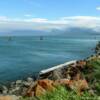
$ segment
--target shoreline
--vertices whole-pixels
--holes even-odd
[[[24,78],[23,79],[18,79],[14,81],[10,81],[8,83],[5,84],[0,84],[0,88],[3,88],[4,87],[4,89],[7,89],[6,91],[7,93],[8,89],[10,89],[12,87],[12,84],[14,86],[16,83],[18,86],[20,84],[23,83],[25,86],[30,86],[32,82],[38,81],[37,80],[39,80],[39,79],[45,79],[45,77],[44,76],[48,77],[48,75],[46,75],[47,73],[51,74],[54,71],[58,70],[58,69],[66,68],[66,69],[71,66],[70,65],[72,65],[75,64],[77,61],[84,61],[84,60],[72,60],[72,61],[69,61],[62,64],[60,64],[56,66],[54,66],[47,69],[44,69],[39,72],[37,72],[37,75],[33,73],[32,77],[29,76],[27,77],[27,76]],[[87,60],[90,59],[91,57],[95,57],[96,55],[95,54],[90,56],[89,58],[87,58],[85,60]],[[4,94],[6,94],[5,92]],[[7,88],[9,88],[7,89]],[[0,90],[1,91],[1,90]]]
[[[4,84],[5,81],[0,83],[0,85],[3,85],[9,87],[10,84],[11,86],[11,83],[18,81],[16,80],[21,80],[26,81],[28,77],[29,78],[32,78],[34,81],[38,79],[39,75],[48,73],[49,72],[57,69],[62,67],[63,69],[64,66],[68,66],[68,65],[76,62],[78,60],[70,60],[72,61],[68,61],[62,64],[58,64],[58,65],[45,69],[42,70],[38,72],[34,72],[34,73],[25,77],[18,79],[20,78],[13,80],[11,80],[5,83]],[[45,72],[46,71],[48,72]]]
[[[34,72],[34,73],[21,78],[20,79],[18,78],[14,80],[7,81],[7,83],[3,84],[2,84],[3,82],[0,83],[0,85],[2,85],[8,84],[9,86],[9,84],[18,80],[22,80],[25,81],[26,79],[31,77],[31,79],[32,77],[35,81],[37,77],[38,78],[39,75],[48,73],[49,72],[50,72],[59,68],[64,68],[64,66],[68,66],[68,65],[78,62],[76,61],[81,61],[79,60],[70,60],[72,61],[68,61],[64,63],[56,65],[55,66],[44,69],[38,72]],[[92,57],[99,56],[95,54],[92,54],[94,55],[89,55],[91,56],[87,57],[84,59],[82,60],[87,60],[91,58]],[[4,82],[5,82],[5,81],[4,80]]]
[[[24,52],[21,47],[20,44],[21,41],[19,38],[17,40],[16,38],[11,42],[7,42],[8,44],[6,45],[12,46],[9,48],[8,46],[6,49],[0,48],[2,49],[1,62],[1,69],[0,73],[1,73],[0,77],[1,81],[7,81],[5,80],[9,81],[7,82],[19,79],[23,79],[24,76],[24,74],[26,79],[29,75],[30,77],[30,72],[33,76],[35,74],[32,72],[36,72],[41,70],[45,68],[52,67],[52,65],[57,65],[61,63],[64,63],[67,59],[67,61],[75,59],[83,59],[92,54],[92,50],[89,50],[95,47],[96,42],[93,42],[93,46],[91,41],[88,41],[89,45],[89,47],[88,47],[84,45],[88,42],[86,41],[85,43],[84,39],[80,42],[77,41],[77,39],[75,39],[75,44],[73,37],[72,40],[66,40],[67,38],[66,39],[62,38],[61,39],[61,41],[59,41],[60,38],[57,38],[57,40],[55,41],[56,38],[51,39],[52,40],[47,39],[46,42],[47,40],[49,44],[47,45],[42,45],[44,46],[39,49],[38,50],[38,46],[36,45],[38,42],[36,41],[32,42],[34,39],[33,37],[31,42],[30,37],[28,40],[22,40],[23,41],[27,42],[28,46],[29,45],[29,50],[25,44],[23,44],[25,42],[22,42],[22,44],[21,45],[26,48],[25,50],[26,54],[25,55],[27,56],[24,56]],[[5,46],[6,41],[3,39],[0,40],[4,40],[0,42],[4,42]],[[55,44],[57,43],[55,42],[59,42],[59,45],[56,46]],[[54,46],[53,48],[48,47],[48,45]],[[16,52],[16,50],[17,52],[16,47],[20,53]],[[31,49],[33,48],[36,48],[36,50]],[[5,54],[4,51],[7,53],[9,54]],[[9,53],[6,51],[9,50]],[[64,44],[62,44],[63,42],[64,40]],[[68,41],[70,41],[70,45],[69,43]],[[2,55],[4,55],[3,57],[2,59]],[[39,41],[40,45],[41,43]],[[35,47],[34,47],[35,45],[37,46]],[[79,47],[76,46],[79,45]],[[55,49],[55,46],[57,47]],[[59,50],[60,48],[61,50],[61,51]],[[36,58],[36,59],[33,58],[37,57]],[[81,45],[83,44],[84,46]],[[68,45],[69,47],[66,46]],[[44,49],[47,48],[49,49]],[[29,43],[28,42],[29,39]],[[75,49],[74,47],[75,45]],[[6,57],[7,55],[8,57]],[[7,58],[9,57],[9,59]],[[7,65],[6,63],[7,61]]]
[[[9,87],[9,86],[12,82],[16,82],[17,80],[21,80],[26,81],[28,77],[29,78],[30,77],[34,79],[35,81],[37,77],[38,79],[39,73],[40,75],[42,71],[44,74],[44,71],[48,70],[48,71],[52,70],[56,70],[58,68],[66,66],[72,63],[74,63],[78,60],[70,60],[72,61],[67,61],[64,63],[53,66],[50,67],[42,70],[38,72],[34,72],[33,74],[27,75],[20,78],[20,77],[16,79],[14,79],[7,81],[0,82],[0,85],[4,85],[8,87]]]
[[[47,85],[49,89],[51,87],[52,90],[52,86],[48,86],[51,85],[49,84],[53,82],[53,84],[58,85],[58,84],[63,86],[67,84],[69,86],[68,84],[70,84],[71,78],[72,77],[67,76],[66,78],[62,78],[62,77],[65,73],[65,71],[63,71],[68,69],[69,69],[73,71],[73,75],[74,74],[77,72],[74,73],[74,69],[72,69],[72,67],[74,68],[74,66],[77,66],[77,63],[79,67],[83,69],[83,68],[86,63],[86,61],[88,61],[92,59],[95,59],[96,57],[100,59],[100,55],[92,55],[91,57],[87,58],[84,60],[70,61],[72,62],[71,64],[69,60],[69,64],[68,62],[60,65],[63,65],[68,64],[67,66],[63,66],[59,68],[59,65],[58,65],[55,67],[53,67],[49,68],[53,70],[50,72],[49,73],[47,69],[42,71],[43,72],[47,71],[47,73],[43,73],[44,75],[41,74],[40,76],[42,76],[41,78],[37,77],[39,78],[35,80],[34,79],[30,77],[26,77],[28,78],[24,80],[17,80],[13,82],[10,83],[8,87],[5,85],[1,85],[0,88],[0,98],[15,98],[13,99],[9,99],[12,100],[21,100],[21,98],[28,97],[28,98],[36,96],[34,95],[33,95],[33,89],[32,89],[35,85],[37,88],[37,90],[35,91],[34,92],[39,91],[42,91],[38,93],[38,92],[37,93],[36,97],[40,96],[38,95],[43,95],[43,90],[40,89],[43,88],[42,85],[43,84]],[[85,90],[87,90],[89,85],[86,79],[79,79],[80,75],[76,74],[78,75],[74,75],[76,76],[72,78],[76,78],[71,80],[73,80],[71,83],[75,81],[75,79],[78,85],[79,83],[77,82],[81,82],[83,85]],[[93,92],[92,93],[90,92],[91,95],[94,95],[94,90],[90,89],[88,90]],[[38,85],[41,84],[40,86],[42,87],[39,89]],[[63,74],[59,74],[59,72],[61,73],[63,72]],[[55,70],[52,69],[54,68]],[[60,77],[58,76],[61,75]],[[46,91],[48,91],[47,89]],[[58,74],[60,75],[57,75]],[[39,82],[41,83],[38,83]]]
[[[96,53],[95,53],[89,57],[83,60],[78,60],[66,62],[63,64],[58,65],[47,69],[41,70],[37,77],[28,77],[24,80],[17,80],[13,82],[10,83],[9,87],[8,87],[5,85],[0,85],[0,95],[11,95],[19,96],[24,97],[22,96],[30,97],[42,95],[42,92],[44,89],[44,84],[46,85],[45,91],[47,91],[49,87],[54,88],[54,85],[53,87],[52,83],[58,85],[65,85],[69,86],[69,88],[73,90],[73,86],[78,89],[79,88],[78,86],[81,81],[83,87],[80,86],[80,91],[77,92],[80,93],[81,93],[81,89],[92,91],[91,95],[94,95],[96,87],[93,89],[89,83],[92,79],[93,83],[93,87],[94,86],[96,81],[99,85],[99,80],[92,76],[90,75],[96,73],[93,70],[95,69],[91,66],[96,66],[94,62],[94,65],[91,65],[91,62],[98,60],[99,60],[100,63],[100,52],[98,52],[100,49],[97,48]],[[37,93],[38,94],[33,94],[33,93]],[[84,75],[88,74],[87,75],[87,76]],[[35,90],[33,89],[34,87],[35,89]],[[37,92],[38,90],[39,92],[39,93]],[[77,85],[74,84],[79,84]],[[42,89],[43,89],[43,90],[39,90]]]

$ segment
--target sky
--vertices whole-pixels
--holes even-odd
[[[88,28],[92,29],[96,31],[100,31],[100,0],[1,0],[0,3],[0,32],[6,32],[16,30],[39,30],[50,31],[53,29],[58,29],[62,30],[67,28],[74,27]]]

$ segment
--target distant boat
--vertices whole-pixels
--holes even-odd
[[[8,41],[12,41],[12,37],[10,36],[6,37],[8,38]]]
[[[43,36],[40,36],[40,40],[43,40]]]

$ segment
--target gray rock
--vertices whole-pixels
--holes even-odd
[[[14,94],[20,90],[20,87],[16,87],[12,89],[10,89],[9,93],[12,94]]]
[[[16,83],[17,82],[12,82],[10,86],[11,88],[15,87]]]
[[[24,87],[23,87],[21,95],[24,96],[26,95],[28,88]]]
[[[24,81],[23,84],[23,86],[28,87],[33,83],[31,82]]]
[[[22,83],[22,80],[17,80],[16,83],[16,85],[18,85]]]
[[[8,88],[6,86],[0,85],[0,94],[7,94],[8,90]]]
[[[33,78],[29,77],[27,79],[28,82],[33,82]]]
[[[58,68],[60,69],[54,70],[52,74],[53,74],[52,77],[54,80],[61,79],[63,78],[62,69]]]
[[[8,88],[5,86],[3,86],[3,94],[7,94],[8,92]]]

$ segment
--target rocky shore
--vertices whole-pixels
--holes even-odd
[[[99,41],[96,46],[95,51],[96,54],[100,55],[100,41]]]
[[[71,64],[67,66],[62,67],[44,74],[38,76],[37,79],[34,80],[34,78],[30,77],[25,80],[17,80],[16,82],[12,82],[9,87],[1,85],[0,86],[0,100],[20,100],[21,97],[36,97],[40,96],[44,94],[48,91],[53,91],[57,86],[61,85],[65,87],[70,90],[74,90],[78,95],[83,95],[81,94],[85,91],[88,91],[91,95],[95,95],[98,91],[96,89],[96,84],[94,83],[100,83],[99,79],[97,79],[95,78],[93,72],[94,74],[94,69],[92,63],[91,65],[91,61],[93,61],[100,60],[100,46],[98,43],[95,50],[96,52],[96,54],[91,57],[88,58],[84,60],[76,61],[76,63]],[[92,84],[89,83],[93,82],[92,83]]]

